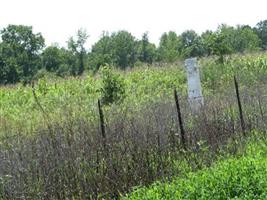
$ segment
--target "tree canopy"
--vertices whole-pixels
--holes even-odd
[[[0,51],[1,58],[0,79],[1,83],[14,83],[18,81],[28,82],[32,79],[37,71],[40,67],[40,58],[39,56],[44,46],[44,39],[40,33],[34,34],[32,31],[32,27],[28,26],[18,25],[10,25],[1,31],[1,37],[2,41]]]
[[[85,29],[79,29],[75,36],[70,37],[66,44],[65,48],[58,45],[45,46],[45,41],[41,33],[33,33],[32,26],[16,25],[9,25],[0,31],[1,40],[0,43],[0,84],[7,84],[20,82],[27,83],[39,76],[40,72],[48,72],[60,76],[78,76],[83,74],[87,70],[91,70],[95,72],[102,66],[108,65],[122,69],[134,66],[141,63],[150,64],[154,62],[164,62],[171,63],[189,57],[216,56],[220,62],[224,62],[225,55],[236,53],[243,53],[263,50],[267,50],[267,20],[258,22],[254,28],[247,25],[230,26],[223,24],[218,26],[217,30],[213,31],[208,30],[200,34],[190,29],[179,34],[173,31],[166,32],[161,35],[158,47],[149,41],[149,35],[146,31],[140,39],[135,38],[132,34],[124,30],[112,33],[104,32],[99,39],[90,49],[86,49],[85,45],[89,36]]]

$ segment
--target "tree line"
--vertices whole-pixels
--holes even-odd
[[[85,48],[85,44],[88,38],[87,30],[79,29],[76,35],[67,41],[67,47],[61,47],[58,45],[45,46],[45,40],[41,33],[33,33],[32,26],[16,25],[9,25],[0,31],[0,84],[11,84],[19,82],[28,83],[46,73],[52,73],[60,77],[71,76],[78,76],[84,73],[85,70],[91,70],[95,72],[102,66],[109,65],[123,69],[144,63],[149,64],[157,62],[165,62],[169,63],[189,57],[217,56],[219,62],[224,62],[224,56],[235,53],[243,53],[263,50],[267,50],[267,20],[258,22],[254,28],[247,25],[230,26],[223,24],[218,27],[216,31],[212,31],[208,30],[199,35],[193,30],[188,30],[179,35],[172,31],[166,32],[162,34],[158,47],[149,41],[149,36],[147,32],[143,34],[141,39],[137,39],[130,33],[126,31],[119,31],[111,34],[104,32],[99,40],[89,50]]]

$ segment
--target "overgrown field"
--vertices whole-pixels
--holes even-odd
[[[145,198],[148,192],[151,198],[160,197],[161,193],[172,194],[178,185],[188,191],[188,198],[201,197],[200,189],[204,195],[210,195],[208,187],[222,187],[226,182],[216,182],[219,176],[225,177],[222,181],[228,181],[228,177],[237,177],[232,186],[236,186],[239,175],[231,176],[239,165],[244,165],[244,170],[240,170],[241,175],[247,176],[240,191],[253,181],[255,177],[250,177],[248,168],[250,161],[255,168],[259,167],[259,179],[267,162],[263,158],[263,154],[253,157],[258,148],[256,144],[266,144],[265,135],[267,123],[267,91],[265,85],[267,81],[267,57],[265,54],[237,55],[226,58],[225,63],[220,65],[215,57],[200,60],[202,82],[205,104],[198,113],[191,112],[187,99],[186,74],[182,63],[169,64],[161,64],[130,69],[126,71],[117,71],[106,67],[93,76],[88,74],[83,77],[64,80],[44,78],[35,83],[33,87],[19,85],[0,88],[0,97],[0,199],[116,199],[131,191],[134,186],[147,186],[159,180],[171,183],[154,185],[146,189],[139,189],[128,198]],[[183,145],[180,124],[177,117],[177,109],[173,95],[175,88],[178,92],[185,135],[185,140]],[[235,74],[238,80],[244,119],[244,127],[241,127],[239,111],[233,80]],[[98,98],[102,104],[103,122],[99,122]],[[178,189],[176,193],[178,199],[187,193]],[[225,185],[225,195],[232,191]],[[235,161],[234,159],[242,155],[248,156]],[[248,189],[248,198],[255,194]],[[176,181],[174,177],[185,177]],[[267,152],[263,147],[259,152]],[[224,170],[229,163],[229,171]],[[246,144],[253,138],[253,143]],[[209,170],[214,176],[209,176]],[[227,157],[229,161],[222,161]],[[257,187],[264,188],[264,184]],[[237,197],[244,198],[237,193]],[[256,150],[243,150],[247,148]],[[255,132],[259,133],[251,136]],[[265,193],[255,193],[261,195]]]
[[[44,78],[35,83],[35,91],[39,102],[37,102],[33,95],[31,86],[25,86],[19,85],[4,87],[0,87],[0,122],[1,127],[26,127],[30,132],[40,124],[44,124],[43,113],[37,103],[39,103],[52,121],[63,121],[65,116],[72,117],[85,117],[93,121],[96,117],[97,105],[97,99],[102,98],[101,88],[103,88],[103,83],[101,72],[93,76],[89,74],[81,78],[60,79],[52,80],[49,78]],[[116,73],[121,75],[125,85],[125,97],[123,102],[120,102],[120,109],[124,109],[128,106],[137,107],[146,103],[154,102],[160,99],[171,100],[173,95],[173,89],[176,88],[179,94],[185,96],[187,91],[186,80],[186,75],[183,63],[169,64],[160,64],[157,66],[144,66],[124,71],[116,71]],[[236,74],[240,82],[246,86],[258,86],[266,83],[267,69],[267,56],[264,54],[241,56],[237,55],[227,59],[224,64],[218,64],[214,58],[200,60],[203,90],[205,96],[210,95],[216,96],[222,92],[233,89],[233,75]]]
[[[73,117],[85,117],[91,120],[95,119],[97,106],[97,99],[102,97],[100,90],[103,84],[102,83],[101,74],[97,74],[94,76],[88,75],[83,78],[77,79],[76,78],[65,80],[51,80],[43,79],[36,83],[36,93],[39,102],[53,121],[62,121],[64,116]],[[181,65],[178,66],[174,65],[166,68],[147,67],[130,70],[130,72],[116,72],[120,73],[124,80],[126,97],[120,107],[122,109],[128,104],[135,106],[142,104],[142,102],[154,101],[160,97],[172,94],[173,88],[178,88],[181,92],[185,93],[185,76]],[[25,126],[29,128],[36,127],[34,126],[43,122],[43,114],[34,97],[30,86],[26,87],[19,85],[15,86],[0,88],[1,115],[1,125],[10,126]]]

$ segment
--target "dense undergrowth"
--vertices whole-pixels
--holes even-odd
[[[35,83],[36,93],[40,103],[53,121],[60,121],[64,120],[64,115],[71,115],[75,117],[85,117],[93,120],[96,118],[97,104],[97,99],[101,97],[101,89],[103,85],[100,73],[94,76],[90,75],[86,75],[82,78],[71,78],[66,80],[62,79],[51,80],[48,78],[44,78]],[[173,89],[176,88],[181,95],[186,95],[187,89],[185,71],[182,62],[170,65],[166,64],[161,64],[153,66],[145,66],[122,72],[118,71],[125,80],[126,89],[124,102],[120,103],[120,109],[124,109],[130,104],[136,107],[140,107],[140,105],[166,98],[172,98]],[[237,55],[227,58],[224,64],[217,63],[216,58],[200,59],[202,85],[205,96],[210,95],[214,96],[224,91],[231,90],[233,86],[233,75],[238,74],[240,83],[247,85],[257,85],[265,83],[267,72],[267,58],[265,54],[258,54],[254,55]],[[25,87],[21,85],[14,85],[16,86],[0,87],[0,119],[1,127],[8,127],[12,126],[20,129],[23,125],[30,132],[38,126],[43,123],[43,114],[38,105],[33,95],[31,86]]]
[[[149,66],[113,73],[119,74],[125,84],[124,98],[119,102],[103,106],[105,134],[100,128],[97,101],[103,94],[103,77],[99,74],[78,79],[60,80],[53,80],[43,79],[36,83],[33,92],[31,87],[23,87],[19,85],[0,88],[0,192],[0,198],[7,199],[116,199],[129,192],[136,186],[147,186],[158,180],[170,181],[177,177],[189,177],[185,179],[174,181],[196,194],[194,188],[199,188],[205,193],[208,189],[200,187],[201,183],[212,180],[207,170],[217,161],[219,165],[226,166],[222,158],[234,159],[236,155],[244,155],[243,150],[250,138],[241,134],[240,120],[233,82],[233,77],[236,73],[239,83],[245,123],[244,127],[247,133],[256,130],[261,133],[266,131],[267,117],[267,104],[265,84],[267,75],[267,59],[265,54],[257,55],[236,56],[226,59],[224,64],[218,64],[216,59],[211,58],[200,60],[201,68],[201,76],[205,100],[205,104],[198,113],[192,113],[186,95],[186,81],[185,72],[181,64],[177,63],[172,66]],[[174,87],[178,91],[185,132],[186,148],[181,144],[181,136],[173,93]],[[247,160],[257,163],[260,156],[253,158],[253,153],[237,161],[224,161],[234,167],[244,163],[247,167]],[[131,198],[137,198],[133,195],[146,195],[146,189],[141,189],[133,193]],[[262,144],[258,133],[254,142],[248,148]],[[223,169],[215,166],[210,169],[222,173]],[[163,184],[164,187],[175,188],[175,184]],[[202,173],[204,177],[199,182],[195,181]],[[225,172],[226,179],[233,172]],[[186,175],[201,169],[205,171]],[[148,191],[154,187],[161,190],[161,186],[152,186]],[[191,187],[189,181],[193,181],[196,185]],[[181,195],[177,189],[177,196]]]
[[[36,83],[36,93],[40,102],[44,109],[54,121],[63,121],[62,116],[66,115],[70,115],[78,117],[85,117],[94,121],[96,114],[97,99],[101,97],[101,89],[103,84],[99,74],[95,76],[89,75],[80,79],[75,78],[66,80],[52,80],[43,79]],[[185,83],[186,82],[184,73],[181,67],[176,65],[166,68],[153,68],[147,67],[131,70],[131,72],[126,72],[124,76],[126,88],[125,91],[126,97],[120,107],[122,109],[129,103],[134,106],[140,105],[143,102],[154,101],[161,97],[172,93],[173,87],[178,88],[184,93],[186,92]],[[32,93],[32,87],[13,86],[0,88],[0,107],[1,123],[6,123],[10,126],[21,126],[22,123],[25,127],[33,128],[41,124],[43,120],[42,113],[36,102]]]
[[[246,150],[240,155],[230,156],[227,159],[227,156],[221,157],[221,160],[214,163],[211,167],[200,170],[201,171],[186,174],[184,178],[177,178],[169,183],[163,183],[157,182],[147,188],[139,188],[123,199],[135,200],[164,199],[186,199],[190,200],[197,199],[240,199],[244,200],[261,199],[263,200],[267,198],[267,148],[266,133],[258,133],[248,140],[253,140],[253,142],[250,141],[246,146]],[[263,134],[266,137],[262,137]]]

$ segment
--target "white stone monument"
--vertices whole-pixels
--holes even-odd
[[[201,107],[204,103],[204,100],[202,94],[200,78],[198,65],[197,63],[197,59],[195,58],[190,58],[185,60],[185,64],[187,71],[188,89],[188,93],[189,101],[191,108],[193,112],[198,112]]]

